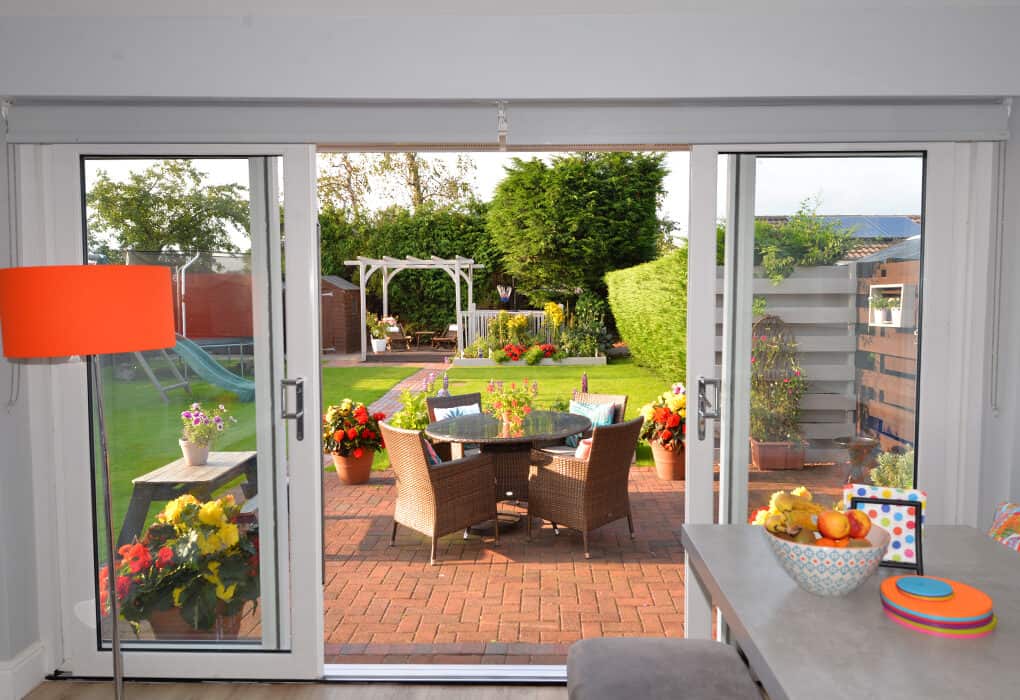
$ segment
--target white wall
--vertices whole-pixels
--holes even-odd
[[[296,0],[286,3],[232,1],[212,10],[193,0],[177,3],[92,2],[74,18],[45,14],[52,3],[7,0],[0,21],[0,94],[24,96],[254,98],[318,99],[729,98],[990,96],[1020,94],[1019,8],[1015,2],[779,0],[767,3],[732,0],[581,2],[523,0],[507,3],[368,1],[341,3],[339,10],[322,1]]]
[[[0,699],[4,698],[10,684],[16,681],[26,652],[40,639],[37,609],[33,479],[30,464],[30,446],[26,437],[28,433],[28,397],[24,391],[13,408],[8,406],[13,377],[11,364],[4,360],[0,349],[0,466]],[[9,225],[7,165],[7,144],[0,130],[0,268],[11,265],[10,249],[11,233]]]
[[[983,431],[984,447],[979,464],[972,465],[981,470],[980,511],[985,515],[981,525],[987,525],[996,504],[1007,499],[1020,502],[1020,416],[1020,303],[1020,277],[1015,273],[1020,267],[1020,136],[1020,110],[1015,104],[1010,121],[1010,131],[1013,136],[1006,149],[1005,217],[1003,229],[1001,307],[997,378],[989,376],[988,381],[995,381],[998,391],[998,411],[993,410],[989,402]]]

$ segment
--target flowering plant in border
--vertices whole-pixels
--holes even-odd
[[[538,394],[538,384],[535,380],[529,385],[527,378],[519,385],[515,382],[510,382],[508,386],[504,381],[497,382],[490,379],[482,396],[483,409],[505,424],[513,432],[520,431],[525,417],[532,409],[532,402]]]
[[[204,503],[188,493],[167,503],[140,540],[121,546],[116,564],[116,593],[121,617],[129,622],[138,634],[140,621],[147,619],[152,612],[177,608],[191,627],[197,630],[211,630],[219,617],[228,617],[241,613],[246,603],[259,598],[259,565],[257,524],[243,524],[239,508],[230,495]],[[99,596],[102,615],[108,615],[110,610],[108,575],[105,566],[99,573]]]
[[[668,450],[673,450],[682,445],[686,434],[686,417],[687,397],[684,385],[677,382],[668,390],[641,409],[641,415],[645,419],[639,436],[650,443],[656,443]]]
[[[346,398],[338,405],[329,405],[323,418],[323,429],[322,436],[324,452],[344,456],[352,456],[357,459],[363,456],[365,450],[378,450],[384,447],[383,441],[378,422],[386,417],[381,411],[370,415],[365,404]]]
[[[526,346],[511,343],[504,346],[503,350],[506,356],[509,361],[519,361],[527,350]]]
[[[222,404],[212,411],[205,411],[199,403],[194,403],[180,414],[182,422],[182,439],[202,447],[209,446],[219,434],[225,431],[230,423],[237,423],[236,417],[230,416],[227,408]]]

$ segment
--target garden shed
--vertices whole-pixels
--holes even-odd
[[[359,286],[333,274],[321,277],[321,338],[323,351],[345,354],[359,352],[360,348],[359,321]]]

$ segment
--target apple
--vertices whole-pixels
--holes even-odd
[[[850,533],[850,521],[845,513],[830,510],[824,511],[818,515],[818,529],[822,536],[834,540],[839,540],[848,537]]]
[[[872,524],[870,517],[863,511],[854,509],[846,513],[850,523],[850,527],[849,534],[851,538],[858,539],[865,538],[870,531]]]

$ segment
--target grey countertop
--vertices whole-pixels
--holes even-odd
[[[695,573],[705,586],[729,626],[732,640],[737,642],[773,700],[789,699],[884,698],[979,698],[983,700],[1020,697],[1020,556],[974,529],[961,526],[929,526],[924,529],[924,574],[954,579],[974,586],[991,595],[999,626],[990,636],[972,640],[954,640],[928,636],[901,627],[884,616],[878,590],[881,579],[905,572],[884,567],[854,592],[843,598],[822,598],[800,589],[775,560],[760,528],[748,525],[684,525],[682,539]]]

